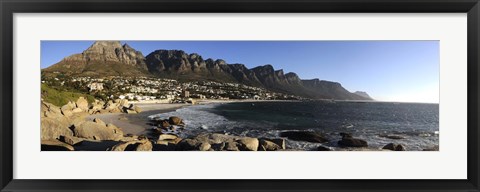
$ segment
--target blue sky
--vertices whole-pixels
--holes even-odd
[[[191,53],[198,53],[204,58],[223,59],[230,63],[243,63],[249,68],[261,65],[270,64],[276,69],[283,69],[285,73],[290,72],[295,72],[303,79],[320,78],[318,79],[340,82],[348,91],[365,91],[377,100],[386,101],[421,102],[439,103],[439,41],[122,41],[146,55],[155,50],[162,49],[179,49]],[[41,41],[41,67],[45,68],[72,54],[80,53],[91,45],[94,41]]]

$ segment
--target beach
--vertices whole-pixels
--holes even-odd
[[[148,116],[167,112],[174,111],[185,106],[189,106],[191,104],[186,104],[154,103],[137,103],[136,105],[142,109],[142,112],[137,114],[114,113],[96,114],[90,115],[85,118],[87,120],[92,120],[96,118],[100,119],[106,123],[110,123],[122,129],[125,134],[142,135],[147,133],[147,129],[151,127],[148,123]]]

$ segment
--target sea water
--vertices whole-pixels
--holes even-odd
[[[405,145],[408,150],[420,150],[439,145],[439,104],[407,103],[371,102],[294,101],[276,101],[274,102],[242,102],[232,103],[197,105],[182,108],[172,112],[154,115],[149,117],[167,118],[171,116],[177,116],[182,118],[187,126],[184,131],[177,133],[182,137],[194,136],[204,132],[216,132],[241,136],[278,138],[280,133],[284,131],[300,130],[315,131],[323,134],[331,141],[321,145],[338,148],[337,141],[341,139],[339,132],[351,133],[353,137],[367,140],[370,149],[380,149],[385,145],[392,142]],[[287,147],[291,149],[308,150],[313,150],[320,144],[316,143],[304,142],[287,140]],[[397,135],[405,138],[395,140],[384,137],[384,135]]]

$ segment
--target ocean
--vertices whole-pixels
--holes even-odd
[[[305,130],[323,133],[331,142],[321,144],[337,150],[344,150],[337,145],[337,141],[341,139],[339,132],[351,133],[353,137],[367,140],[370,149],[375,150],[380,149],[388,143],[395,143],[404,145],[410,151],[419,151],[439,145],[439,104],[373,102],[321,101],[269,101],[267,102],[251,102],[217,103],[189,106],[170,112],[150,116],[150,118],[158,117],[165,118],[176,116],[183,118],[186,125],[186,130],[176,133],[183,137],[194,136],[203,132],[217,132],[234,135],[256,137],[278,138],[281,131]],[[287,149],[312,150],[320,145],[316,143],[304,142],[287,140]],[[404,137],[404,139],[392,139],[384,137],[384,135],[396,135]]]

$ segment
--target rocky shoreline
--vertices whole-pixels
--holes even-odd
[[[223,133],[204,132],[197,135],[184,138],[179,137],[177,133],[187,129],[181,117],[172,116],[166,119],[152,119],[148,122],[153,129],[145,129],[144,134],[133,134],[124,132],[125,127],[118,127],[112,123],[103,121],[99,118],[91,118],[98,114],[143,114],[142,109],[137,105],[131,104],[126,100],[115,100],[106,102],[96,101],[90,104],[83,98],[79,98],[76,102],[72,102],[60,107],[41,101],[41,141],[42,151],[298,151],[298,149],[288,149],[287,140],[313,143],[317,146],[313,151],[407,151],[407,146],[393,142],[386,145],[380,149],[373,149],[368,147],[368,142],[359,138],[355,138],[351,133],[339,133],[342,139],[333,141],[321,133],[310,131],[282,131],[277,137],[267,138],[260,138],[230,135]],[[404,139],[400,135],[378,135],[393,140]],[[437,145],[423,151],[438,151]],[[335,143],[339,146],[335,148],[324,145],[328,143]]]

